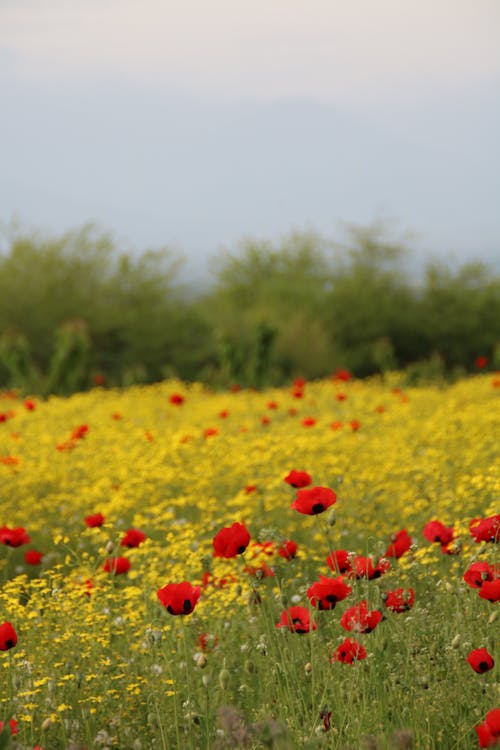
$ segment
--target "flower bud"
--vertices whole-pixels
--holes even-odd
[[[228,688],[230,680],[230,675],[229,671],[225,668],[224,668],[220,671],[219,676],[219,682],[220,686],[224,691]]]
[[[206,667],[207,663],[207,659],[205,655],[206,654],[201,653],[197,656],[196,660],[196,664],[198,668],[203,669]]]
[[[331,508],[327,516],[327,522],[330,527],[333,527],[336,523],[337,518],[336,517],[336,512],[334,508]]]
[[[114,551],[115,547],[114,543],[112,540],[108,540],[105,549],[106,554],[110,554]]]
[[[42,731],[46,731],[51,727],[52,723],[51,718],[49,717],[47,717],[43,722],[41,727]]]
[[[305,665],[304,669],[306,674],[307,675],[311,674],[313,667],[312,669],[312,664],[309,662],[308,661]]]
[[[452,640],[451,644],[452,648],[456,648],[455,649],[459,647],[461,639],[461,635],[459,634],[457,634]]]

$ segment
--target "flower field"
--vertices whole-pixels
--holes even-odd
[[[262,392],[239,390],[217,393],[175,381],[118,391],[98,389],[64,399],[25,400],[7,392],[0,400],[0,747],[46,750],[97,748],[141,749],[320,748],[369,749],[406,748],[464,750],[500,746],[499,614],[500,590],[500,406],[499,377],[480,375],[449,386],[402,389],[397,375],[360,383],[341,371],[335,378]]]

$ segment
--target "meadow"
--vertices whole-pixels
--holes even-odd
[[[0,747],[34,750],[117,748],[121,750],[239,748],[379,750],[405,748],[462,750],[500,745],[499,627],[500,563],[498,551],[500,494],[500,377],[492,373],[410,389],[396,373],[359,382],[341,371],[333,378],[262,391],[235,388],[221,393],[175,380],[124,389],[98,388],[68,397],[26,398],[9,391],[0,397],[0,716]]]

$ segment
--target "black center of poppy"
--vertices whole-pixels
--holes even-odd
[[[245,545],[240,545],[242,546],[239,546],[237,551],[239,555],[240,554],[243,554],[244,551],[245,553],[246,547]]]
[[[332,603],[336,603],[337,602],[337,598],[336,595],[332,594],[328,594],[325,598],[328,602]]]
[[[292,621],[295,626],[297,624],[302,625],[302,622],[300,618],[293,618]]]
[[[5,641],[5,646],[6,644],[7,649],[13,648],[15,645],[15,644],[14,640],[10,639],[9,639]]]
[[[324,507],[322,503],[315,503],[312,507],[312,513],[314,514],[318,514],[324,511]]]
[[[174,615],[175,613],[173,607],[170,605],[167,606],[167,610],[170,614]]]
[[[485,661],[483,661],[479,663],[478,666],[479,671],[484,672],[488,671],[489,669],[489,664]]]
[[[191,603],[189,599],[185,599],[187,600],[184,600],[183,607],[185,613],[187,613],[191,612],[192,607]]]

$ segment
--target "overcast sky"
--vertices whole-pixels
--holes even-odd
[[[294,229],[314,229],[332,237],[341,237],[343,222],[366,224],[381,217],[399,230],[414,233],[414,246],[422,253],[500,261],[500,3],[496,0],[251,0],[162,0],[0,0],[0,222],[16,216],[27,225],[57,232],[94,220],[130,248],[173,244],[203,271],[207,257],[247,236],[277,238]]]

